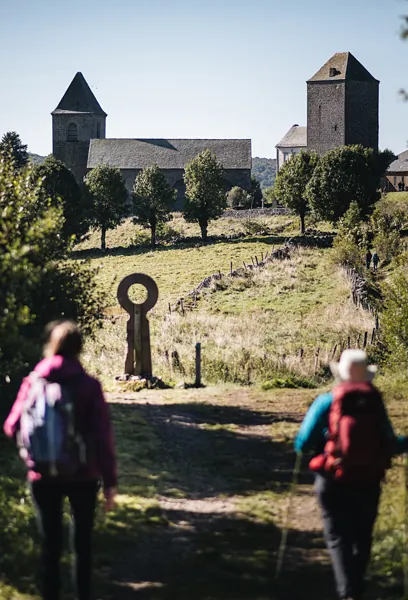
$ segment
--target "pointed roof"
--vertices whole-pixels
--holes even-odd
[[[348,52],[334,54],[308,82],[345,81],[378,82],[359,61],[349,52]]]
[[[52,115],[75,113],[88,113],[107,116],[99,104],[96,98],[91,90],[82,73],[78,72],[75,76],[56,109],[52,113]]]

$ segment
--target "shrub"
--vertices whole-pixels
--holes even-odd
[[[385,344],[388,355],[391,362],[396,365],[406,365],[408,361],[408,275],[403,268],[398,268],[393,277],[387,283],[384,287],[384,309],[382,317],[382,338]]]
[[[251,195],[243,189],[235,185],[227,194],[227,205],[231,208],[235,209],[240,208],[248,209],[252,207],[253,199]]]

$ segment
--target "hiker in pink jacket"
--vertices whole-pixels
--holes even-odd
[[[27,464],[29,481],[38,516],[43,542],[43,600],[58,600],[60,585],[60,563],[63,536],[62,513],[63,501],[66,496],[70,502],[75,531],[74,539],[76,556],[76,584],[79,600],[90,600],[91,562],[91,540],[99,483],[102,479],[106,510],[113,509],[117,480],[115,451],[109,410],[104,398],[100,383],[86,373],[79,360],[82,347],[82,336],[76,324],[68,321],[50,324],[48,331],[48,340],[44,352],[45,358],[34,368],[34,374],[24,379],[16,400],[4,425],[4,432],[8,437],[18,439],[20,431],[20,423],[31,390],[36,377],[70,387],[73,391],[75,430],[85,442],[86,458],[74,473],[49,476],[38,469],[27,451],[22,447],[20,454]]]

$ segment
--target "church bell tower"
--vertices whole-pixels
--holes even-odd
[[[56,109],[52,112],[53,132],[53,155],[60,160],[71,170],[79,184],[81,184],[87,172],[87,165],[90,140],[96,138],[104,139],[106,135],[106,114],[101,107],[82,74],[78,71]]]

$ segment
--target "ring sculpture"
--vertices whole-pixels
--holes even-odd
[[[127,349],[125,363],[125,374],[141,376],[147,378],[152,377],[152,367],[149,324],[146,314],[156,305],[158,299],[159,293],[156,282],[146,274],[138,273],[134,273],[124,278],[118,286],[117,294],[118,302],[125,311],[129,313],[129,319],[127,323]],[[139,284],[145,287],[147,292],[147,299],[142,304],[136,304],[131,301],[129,297],[129,288],[134,284]]]

